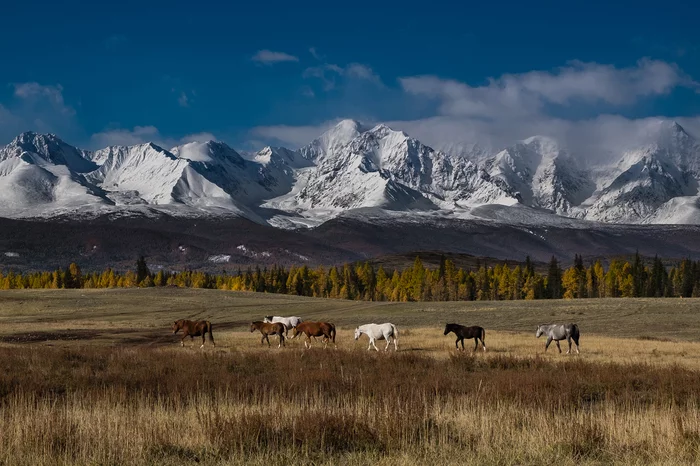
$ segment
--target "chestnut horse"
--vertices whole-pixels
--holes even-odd
[[[205,338],[205,334],[209,333],[209,339],[212,345],[215,346],[215,344],[212,332],[212,326],[210,322],[205,320],[194,322],[195,321],[180,319],[182,320],[175,321],[172,326],[173,334],[176,334],[179,330],[183,330],[183,336],[181,340],[181,344],[184,348],[184,340],[189,335],[192,341],[194,336],[202,336],[202,344],[199,348],[204,348]]]
[[[282,346],[282,345],[286,346],[284,334],[286,330],[286,328],[284,324],[280,322],[271,323],[259,321],[251,322],[250,329],[251,333],[257,330],[261,332],[262,336],[261,340],[261,344],[264,344],[264,341],[267,341],[269,347],[270,346],[269,335],[279,335],[279,343],[278,348]]]
[[[298,324],[294,329],[294,334],[292,338],[296,338],[301,333],[306,334],[305,347],[310,348],[311,346],[311,337],[323,336],[324,349],[329,341],[332,341],[337,348],[335,343],[336,331],[334,323],[305,321]]]

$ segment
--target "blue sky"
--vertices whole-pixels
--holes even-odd
[[[387,121],[434,144],[444,140],[498,145],[530,134],[593,121],[614,121],[629,124],[648,117],[676,117],[694,129],[700,110],[700,30],[697,26],[699,6],[661,3],[620,2],[612,6],[604,2],[481,2],[470,4],[437,1],[429,2],[252,2],[244,4],[127,1],[89,4],[70,2],[14,2],[4,5],[0,41],[0,143],[6,143],[22,130],[54,132],[73,144],[91,148],[114,143],[134,143],[152,139],[165,145],[191,139],[214,137],[246,150],[270,142],[293,146],[302,144],[342,117],[374,122]]]

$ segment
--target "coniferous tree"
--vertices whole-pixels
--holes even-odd
[[[562,297],[562,272],[556,257],[552,256],[548,271],[546,286],[547,299],[558,299]]]
[[[136,262],[136,268],[135,285],[140,285],[143,280],[145,280],[148,275],[150,275],[150,272],[147,266],[146,261],[144,256],[139,256]]]

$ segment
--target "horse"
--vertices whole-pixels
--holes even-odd
[[[203,348],[205,343],[205,334],[209,333],[209,339],[212,345],[215,346],[212,330],[212,326],[210,322],[205,320],[194,322],[195,321],[181,319],[174,322],[172,326],[173,334],[176,334],[179,330],[183,330],[183,336],[181,340],[181,344],[184,348],[184,340],[189,335],[192,341],[194,336],[202,336],[202,344],[199,348]]]
[[[279,340],[278,349],[282,346],[286,346],[285,342],[285,338],[284,334],[286,329],[283,323],[278,322],[272,323],[259,321],[251,322],[250,329],[251,333],[257,330],[261,332],[262,336],[261,340],[261,344],[264,344],[264,341],[267,341],[269,347],[270,346],[269,335],[279,335]]]
[[[543,335],[548,336],[545,346],[545,353],[553,340],[555,341],[560,354],[562,352],[559,341],[566,339],[568,343],[569,347],[567,354],[570,354],[572,346],[572,340],[576,343],[576,354],[580,353],[579,348],[579,337],[580,335],[578,326],[574,323],[567,324],[542,324],[537,327],[536,336],[538,338]]]
[[[311,337],[323,336],[324,349],[331,339],[337,349],[337,346],[335,342],[336,332],[336,328],[334,324],[325,322],[317,322],[305,321],[298,324],[294,329],[294,334],[292,338],[296,338],[299,334],[304,333],[306,336],[305,345],[306,349],[311,347]]]
[[[459,343],[461,340],[462,350],[464,352],[464,339],[475,339],[475,344],[474,351],[476,351],[480,340],[484,351],[486,351],[485,338],[485,331],[482,327],[476,326],[468,327],[454,323],[447,323],[444,330],[444,335],[448,335],[452,331],[457,338],[455,344],[458,351],[459,349]]]
[[[385,351],[387,351],[391,343],[392,336],[395,349],[397,352],[398,336],[398,329],[394,324],[390,323],[378,324],[372,323],[359,326],[355,329],[354,337],[356,341],[364,332],[369,338],[369,344],[367,350],[371,350],[372,345],[376,351],[379,351],[375,344],[375,340],[386,340],[386,344]]]
[[[299,317],[295,316],[288,317],[274,316],[265,316],[262,322],[268,323],[272,323],[279,322],[285,325],[285,336],[288,336],[288,330],[297,326],[303,320]]]

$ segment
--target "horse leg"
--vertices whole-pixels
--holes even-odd
[[[371,344],[377,352],[379,351],[377,347],[376,346],[374,339],[371,339],[370,342]]]
[[[556,344],[560,354],[562,353],[562,350],[561,349],[559,340],[556,340]]]
[[[570,354],[571,353],[571,349],[572,345],[571,336],[567,337],[568,346],[568,350],[567,350],[566,354]]]
[[[398,351],[398,340],[395,336],[393,342],[395,347],[395,351]]]
[[[202,343],[200,347],[200,349],[203,349],[204,347],[205,341],[205,337],[206,333],[203,332],[202,335]]]
[[[476,352],[478,347],[479,340],[478,337],[476,337],[474,338],[475,342],[475,346],[473,352]]]
[[[391,337],[387,337],[386,339],[387,343],[386,344],[385,351],[388,351],[388,349],[391,343]]]
[[[184,341],[187,336],[185,333],[181,339],[181,346],[184,347],[185,345],[184,346]]]
[[[549,337],[546,342],[545,347],[545,353],[546,353],[549,346],[553,340],[553,338],[551,337]]]
[[[459,351],[459,341],[460,341],[459,337],[458,337],[455,342],[456,349]]]
[[[461,341],[462,351],[465,351],[464,340],[464,338],[461,338]]]
[[[279,337],[280,341],[278,347],[279,348],[284,344],[284,346],[287,346],[284,343],[285,339],[285,338],[282,332],[281,334],[280,332]]]
[[[193,346],[194,346],[193,339],[194,335],[190,335],[191,341]]]
[[[268,344],[268,347],[271,347],[271,344],[269,340],[269,334],[268,336],[266,333],[265,338]]]

